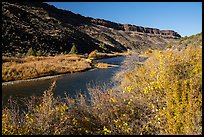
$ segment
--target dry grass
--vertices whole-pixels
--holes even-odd
[[[104,63],[98,63],[94,65],[96,66],[94,67],[102,68],[106,68],[110,67],[115,66],[115,65]]]
[[[43,76],[47,76],[72,72],[78,72],[86,70],[92,68],[92,60],[95,59],[108,58],[117,56],[121,55],[125,55],[128,53],[116,53],[110,54],[104,53],[97,53],[97,56],[95,52],[94,50],[94,52],[90,54],[88,59],[83,56],[85,55],[70,54],[66,55],[54,56],[46,56],[48,57],[42,56],[39,57],[31,56],[21,58],[15,57],[2,57],[2,81],[4,82],[6,81],[23,80],[41,77]],[[109,67],[107,66],[103,65],[99,64],[98,67]]]
[[[31,56],[23,58],[3,57],[2,72],[2,81],[22,80],[34,78],[51,75],[60,74],[70,72],[76,72],[85,70],[91,68],[91,64],[84,58],[78,55],[62,55],[64,56],[44,57],[37,57]]]
[[[99,52],[96,50],[92,51],[88,56],[89,59],[100,59],[113,57],[120,56],[124,56],[129,55],[129,52],[125,52],[119,53],[120,52],[108,53],[103,53]]]
[[[121,53],[115,52],[113,53],[96,53],[96,55],[98,59],[103,58],[108,58],[112,57],[121,56],[127,55],[130,53],[126,52]]]
[[[169,51],[152,51],[151,56],[144,63],[144,65],[138,66],[134,69],[126,72],[121,76],[121,85],[117,90],[98,87],[90,89],[89,88],[90,100],[80,94],[78,98],[73,99],[68,97],[62,100],[53,97],[52,89],[54,86],[54,82],[50,90],[44,92],[43,98],[37,99],[32,98],[27,105],[27,110],[23,113],[19,113],[19,110],[12,104],[2,110],[2,130],[3,134],[19,134],[32,135],[36,134],[57,135],[82,135],[86,134],[97,135],[120,135],[167,134],[202,134],[202,47],[194,46],[189,46],[188,48],[182,51]]]
[[[156,131],[147,133],[144,126],[148,124],[148,117],[144,116],[145,111],[142,106],[142,102],[138,101],[135,97],[135,93],[128,90],[120,92],[109,90],[105,92],[97,88],[89,89],[91,98],[92,99],[88,102],[84,96],[80,95],[78,98],[74,99],[67,97],[62,100],[58,98],[53,97],[52,89],[54,88],[54,82],[52,86],[49,90],[44,92],[43,96],[39,98],[32,97],[26,104],[27,107],[24,113],[19,113],[19,109],[11,101],[11,104],[4,108],[2,112],[3,113],[2,120],[2,131],[3,135],[74,135],[82,135],[86,134],[99,135],[114,134],[112,135],[123,134],[152,134]]]

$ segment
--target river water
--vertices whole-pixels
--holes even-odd
[[[42,96],[43,92],[48,89],[51,85],[53,81],[56,81],[56,86],[53,91],[54,96],[57,97],[57,96],[64,97],[65,93],[71,97],[73,97],[79,94],[79,93],[86,94],[88,93],[88,87],[93,87],[97,86],[106,87],[111,87],[115,85],[116,83],[112,79],[115,73],[121,69],[120,64],[121,66],[121,64],[125,58],[125,56],[119,56],[117,57],[109,58],[96,61],[97,62],[109,63],[110,64],[119,65],[115,67],[105,68],[97,68],[89,70],[90,71],[71,73],[65,74],[58,77],[56,77],[49,79],[43,79],[32,81],[26,81],[14,84],[7,85],[3,85],[2,88],[2,107],[7,104],[7,101],[10,96],[14,99],[19,99],[27,97],[34,95],[35,96]]]

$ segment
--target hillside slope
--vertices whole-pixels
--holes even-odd
[[[40,50],[48,55],[49,54],[53,55],[55,54],[68,53],[72,46],[74,42],[80,54],[81,53],[89,53],[96,49],[102,52],[120,52],[128,50],[126,49],[131,49],[139,51],[151,48],[152,49],[163,49],[167,43],[171,42],[180,37],[180,35],[174,31],[170,30],[161,30],[153,28],[148,28],[127,24],[121,24],[101,19],[96,19],[89,17],[85,17],[78,14],[75,14],[69,11],[58,9],[53,6],[46,3],[38,2],[2,2],[2,54],[5,56],[14,56],[27,53],[28,49],[31,47],[37,51]]]
[[[202,33],[199,33],[188,37],[187,36],[183,37],[178,40],[173,42],[174,43],[171,43],[166,47],[169,48],[181,50],[188,48],[187,47],[192,45],[197,46],[202,46]]]

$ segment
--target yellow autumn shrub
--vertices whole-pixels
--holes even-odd
[[[202,47],[196,46],[189,46],[185,49],[180,51],[174,50],[169,50],[163,51],[155,50],[151,52],[151,56],[141,65],[130,71],[127,71],[121,75],[122,79],[119,86],[115,89],[110,89],[94,88],[89,90],[90,99],[88,99],[82,95],[80,95],[74,99],[69,97],[62,99],[54,98],[52,91],[54,87],[54,83],[49,90],[44,92],[43,96],[38,100],[33,99],[27,104],[24,113],[19,113],[19,108],[10,106],[2,109],[2,134],[5,135],[11,134],[12,135],[31,135],[35,134],[58,135],[90,135],[115,135],[120,134],[118,135],[169,134],[202,134]]]
[[[174,50],[160,51],[154,50],[150,58],[144,63],[144,66],[138,67],[134,70],[125,74],[125,77],[123,85],[131,85],[134,89],[138,89],[136,98],[140,100],[144,100],[146,106],[151,106],[155,118],[151,118],[151,119],[155,126],[160,130],[159,134],[201,134],[202,130],[202,48],[198,46],[190,46],[186,49],[181,51]]]

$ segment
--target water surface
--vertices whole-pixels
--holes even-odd
[[[51,85],[53,81],[56,81],[56,86],[54,90],[53,89],[53,93],[55,97],[57,96],[64,97],[65,93],[70,96],[73,97],[77,95],[79,93],[86,94],[88,90],[87,88],[90,86],[93,87],[97,85],[97,86],[101,86],[103,87],[105,85],[110,87],[115,85],[113,84],[117,84],[112,81],[112,78],[116,72],[120,70],[120,66],[123,61],[126,58],[123,56],[118,56],[120,57],[116,57],[104,59],[96,61],[97,62],[102,62],[116,65],[120,65],[118,67],[104,68],[98,68],[83,72],[70,73],[62,75],[63,76],[56,77],[49,79],[42,79],[34,81],[25,81],[23,82],[10,85],[6,85],[2,87],[2,101],[3,105],[6,104],[9,97],[12,96],[13,99],[19,98],[28,97],[32,95],[37,96],[41,96],[45,90],[47,90]]]

